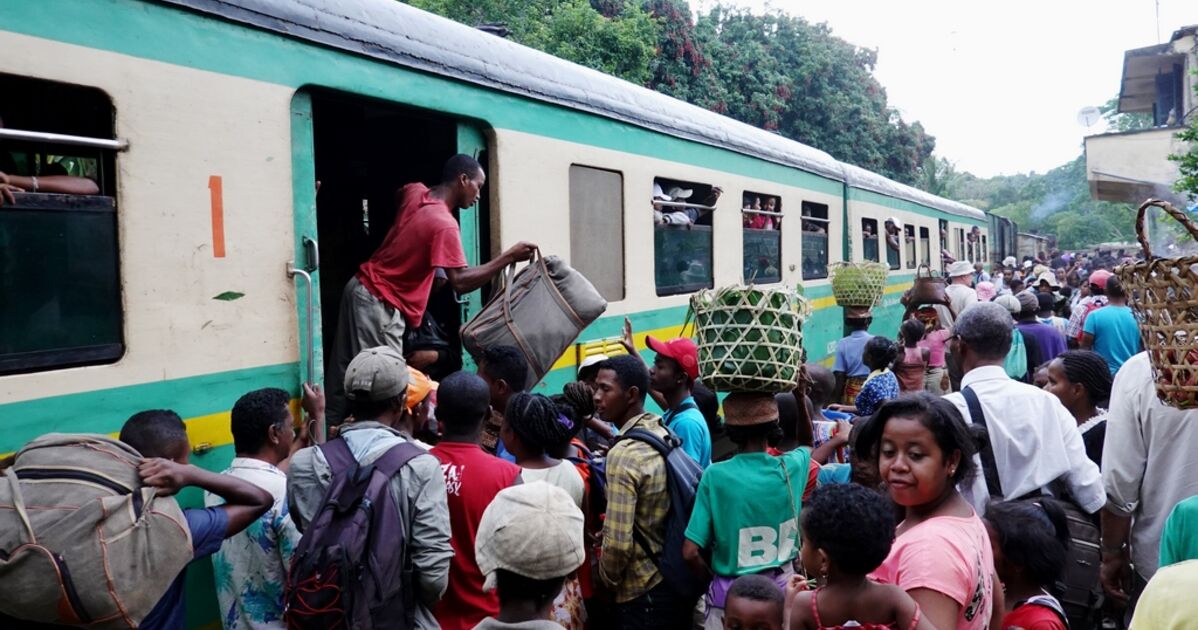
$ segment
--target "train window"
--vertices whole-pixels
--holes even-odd
[[[888,218],[884,224],[882,237],[885,237],[887,261],[890,269],[895,270],[900,269],[900,250],[902,234],[901,224],[895,218]]]
[[[113,138],[113,107],[107,96],[97,89],[0,74],[0,93],[7,94],[0,113],[0,170],[9,176],[10,183],[26,191],[15,195],[15,203],[0,202],[0,322],[0,375],[115,361],[124,351],[115,200],[113,196],[116,142]],[[63,144],[64,136],[70,136],[71,144]]]
[[[828,205],[804,201],[801,206],[802,222],[802,278],[805,280],[826,278],[828,274],[830,221]]]
[[[920,245],[922,256],[922,263],[931,267],[931,246],[929,228],[925,227],[920,227],[919,230]]]
[[[721,188],[710,185],[656,177],[653,184],[652,203],[654,224],[655,285],[657,295],[662,296],[688,293],[713,286],[713,240],[711,215],[722,192]]]
[[[571,265],[585,276],[608,302],[622,300],[625,292],[624,277],[625,262],[624,249],[624,213],[623,176],[620,172],[577,165],[570,165],[570,241]]]
[[[988,246],[987,235],[983,234],[980,238],[981,242],[981,261],[989,261],[989,251]]]
[[[966,255],[966,240],[964,228],[955,228],[956,236],[956,256],[958,260],[970,260],[970,257]]]
[[[781,241],[782,201],[778,196],[745,191],[742,196],[743,278],[746,283],[765,284],[781,282]]]
[[[878,220],[864,217],[861,221],[862,239],[862,250],[863,259],[876,262],[880,261],[879,253]]]
[[[904,228],[904,236],[906,256],[906,267],[913,270],[916,266],[917,248],[915,234],[915,227],[912,225],[906,225]]]

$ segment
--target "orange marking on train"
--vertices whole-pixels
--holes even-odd
[[[222,176],[212,174],[209,178],[208,186],[210,191],[213,246],[213,255],[217,258],[225,258],[225,242],[223,208],[223,191]]]

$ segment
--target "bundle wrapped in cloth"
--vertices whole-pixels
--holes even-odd
[[[752,286],[731,286],[697,292],[691,299],[691,314],[694,319],[698,351],[700,377],[705,385],[718,391],[776,393],[794,389],[802,361],[802,323],[811,312],[807,301],[792,288],[764,288]]]

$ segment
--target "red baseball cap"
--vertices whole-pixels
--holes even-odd
[[[646,335],[646,345],[658,354],[676,360],[690,379],[695,380],[699,378],[699,372],[697,354],[697,346],[691,338],[677,338],[667,341],[662,341]]]
[[[1108,279],[1115,275],[1111,272],[1103,269],[1098,269],[1091,273],[1088,279],[1088,283],[1096,286],[1101,289],[1105,290]]]

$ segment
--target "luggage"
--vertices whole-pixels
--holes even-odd
[[[635,440],[649,445],[661,455],[665,464],[670,505],[665,524],[664,547],[659,554],[652,553],[650,545],[643,532],[633,527],[633,539],[657,565],[665,583],[679,598],[688,602],[696,602],[707,591],[711,580],[698,577],[690,568],[682,554],[685,532],[690,520],[702,471],[698,463],[682,449],[680,439],[671,432],[665,440],[645,429],[633,429],[618,440]]]
[[[514,264],[505,271],[503,287],[474,318],[461,329],[461,339],[465,348],[477,361],[485,348],[509,344],[521,350],[530,366],[530,382],[525,385],[530,388],[545,375],[585,328],[606,310],[607,302],[585,277],[556,256],[541,257],[537,255],[531,263],[516,273]]]
[[[133,448],[103,435],[47,434],[32,441],[19,451],[12,466],[0,472],[0,594],[0,613],[28,621],[54,624],[83,625],[97,629],[138,627],[192,558],[192,543],[187,522],[174,497],[157,497],[155,489],[142,485],[137,469],[143,459]]]
[[[359,465],[343,439],[333,439],[319,446],[329,464],[333,477],[322,499],[321,508],[304,533],[292,559],[285,596],[284,618],[290,630],[341,628],[352,630],[379,628],[411,629],[415,626],[415,598],[410,559],[407,552],[407,532],[391,491],[391,479],[411,459],[427,452],[409,441],[393,447],[368,466]]]
[[[908,313],[924,305],[942,305],[951,308],[951,301],[946,292],[947,282],[945,278],[934,276],[928,264],[921,264],[917,270],[913,286],[904,293],[900,300],[901,304],[905,306]]]

